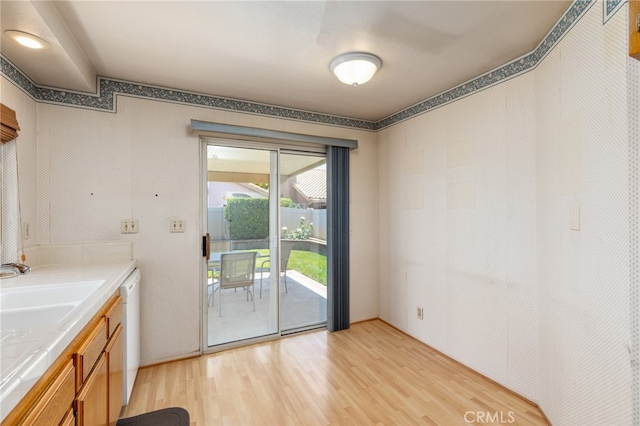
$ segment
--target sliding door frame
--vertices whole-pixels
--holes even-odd
[[[205,236],[207,222],[206,205],[207,165],[207,147],[210,143],[242,148],[274,150],[278,151],[278,162],[281,151],[296,152],[303,154],[325,154],[327,161],[327,222],[328,228],[327,315],[327,329],[332,332],[349,328],[349,150],[357,148],[358,141],[284,132],[191,120],[191,133],[199,135],[201,144],[201,193],[202,231]],[[202,269],[201,293],[202,297],[200,314],[201,352],[206,353],[218,351],[233,347],[281,338],[282,332],[278,319],[278,334],[269,335],[211,347],[208,346],[208,335],[205,323],[205,310],[209,308],[205,285],[207,273],[206,260],[200,264]],[[276,200],[280,200],[280,189],[278,183]],[[280,229],[280,213],[278,207],[277,220]],[[280,246],[278,237],[278,254]]]

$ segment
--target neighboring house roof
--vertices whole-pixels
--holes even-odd
[[[326,170],[320,169],[313,169],[295,176],[295,180],[293,186],[296,190],[308,200],[326,200],[326,196],[327,192],[326,187]]]

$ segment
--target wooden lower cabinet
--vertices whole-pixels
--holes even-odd
[[[108,421],[110,425],[115,425],[119,417],[122,408],[123,396],[123,369],[124,365],[123,358],[123,338],[124,334],[122,325],[118,324],[105,349],[105,353],[107,357],[108,371],[109,402],[108,411]]]
[[[123,362],[124,335],[121,323],[122,311],[122,300],[117,291],[79,334],[21,401],[4,419],[1,426],[27,425],[32,426],[92,426],[115,425],[121,411],[123,399]]]
[[[67,413],[64,418],[60,424],[60,426],[75,426],[75,416],[73,408],[71,408]]]
[[[69,360],[44,393],[42,397],[25,418],[22,424],[31,426],[50,425],[57,425],[70,410],[75,394],[75,371],[73,361]]]
[[[109,400],[107,357],[105,353],[101,353],[97,363],[85,382],[76,399],[76,412],[77,426],[106,426],[108,423],[108,398]]]
[[[101,353],[95,365],[83,365],[85,375],[88,368],[92,368],[86,380],[82,380],[76,400],[76,410],[77,426],[91,426],[116,425],[122,407],[123,395],[123,368],[124,364],[123,351],[124,347],[123,336],[123,329],[120,323],[122,299],[117,297],[112,303],[108,304],[104,318],[103,324],[96,328],[100,330],[98,334],[90,333],[90,340],[96,341],[105,340],[101,347]],[[96,344],[89,342],[80,348],[89,348]],[[86,355],[84,359],[90,359]],[[76,357],[77,360],[84,357]]]

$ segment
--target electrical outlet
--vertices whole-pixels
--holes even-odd
[[[29,239],[30,235],[30,223],[28,222],[24,222],[23,225],[23,231],[22,238],[25,240]]]
[[[417,318],[421,320],[424,318],[423,313],[424,315],[423,308],[421,307],[417,307]]]
[[[138,221],[136,220],[121,220],[121,232],[122,234],[126,234],[137,233],[138,231]]]
[[[170,222],[170,232],[173,233],[184,233],[185,231],[185,221],[181,219],[171,219]]]

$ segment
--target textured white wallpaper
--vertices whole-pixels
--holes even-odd
[[[631,271],[630,275],[631,321],[630,327],[631,331],[631,354],[633,374],[632,383],[633,407],[633,424],[640,424],[640,366],[637,361],[640,357],[640,251],[640,216],[640,199],[639,195],[640,185],[640,152],[639,148],[640,142],[640,120],[628,120],[629,132],[629,199],[630,237],[630,263]],[[628,57],[627,64],[628,98],[627,100],[629,117],[640,117],[640,61]]]
[[[2,233],[2,244],[0,248],[0,258],[3,263],[10,263],[18,261],[19,237],[18,181],[16,147],[16,140],[0,145],[0,182],[1,186],[0,191],[2,203],[0,207],[0,214]]]
[[[379,149],[381,181],[381,317],[447,354],[532,399],[538,397],[538,345],[536,259],[535,111],[534,76],[530,73],[381,132]],[[423,200],[422,207],[410,209],[404,204],[385,202],[385,196],[397,200],[397,193]],[[416,163],[415,156],[421,156],[424,168],[407,167],[407,162]],[[417,306],[424,307],[424,320],[419,320],[415,313]]]
[[[143,276],[141,287],[142,364],[197,352],[199,348],[200,265],[199,250],[199,183],[198,138],[186,135],[184,114],[175,114],[176,105],[125,98],[120,100],[118,114],[39,104],[39,125],[44,129],[39,140],[39,185],[41,244],[60,244],[93,241],[127,240],[133,242],[133,255]],[[138,234],[120,234],[121,219],[137,219],[139,226]],[[169,234],[169,220],[172,216],[186,220],[186,233]]]
[[[627,112],[626,9],[620,12],[603,27],[601,12],[594,6],[569,33],[536,71],[538,111],[538,274],[540,297],[540,363],[542,391],[540,404],[551,421],[560,424],[631,424],[630,316],[629,213],[628,119],[638,120]],[[580,210],[579,231],[571,230],[570,213],[576,207]]]
[[[13,217],[11,225],[3,223],[3,245],[10,248],[2,251],[2,263],[20,261],[18,251],[21,245],[19,238],[20,234],[17,211],[18,207],[17,201],[15,165],[15,157],[17,152],[19,166],[17,170],[19,175],[19,189],[21,213],[21,222],[29,224],[30,232],[29,238],[22,241],[23,248],[35,247],[38,238],[37,234],[36,191],[37,110],[35,101],[3,77],[0,77],[0,102],[14,110],[20,127],[17,139],[2,147],[2,175],[3,185],[11,190],[2,193],[3,204],[10,200],[12,213],[3,217],[3,221]],[[25,262],[29,264],[29,258]]]
[[[626,11],[624,7],[603,26],[602,7],[592,7],[556,46],[535,70],[379,132],[381,318],[537,403],[554,424],[631,424],[632,416],[630,341],[629,120],[640,120],[627,106]],[[579,209],[579,230],[572,230],[571,211]],[[424,320],[417,319],[416,306],[424,306]],[[421,203],[406,202],[418,190]],[[423,167],[416,167],[415,155],[422,155]]]

